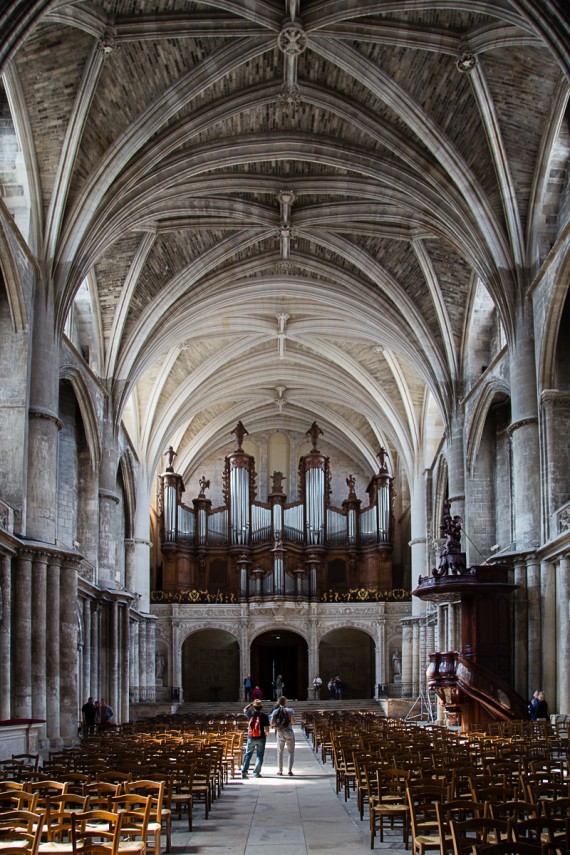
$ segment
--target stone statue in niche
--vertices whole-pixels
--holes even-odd
[[[394,682],[400,681],[401,677],[401,650],[395,649],[392,655],[392,666],[394,678]]]
[[[155,658],[155,681],[157,685],[164,685],[164,680],[166,672],[166,660],[161,652],[157,652]]]

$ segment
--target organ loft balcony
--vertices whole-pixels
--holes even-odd
[[[156,602],[194,603],[203,602],[260,602],[272,600],[341,601],[408,600],[411,594],[395,583],[392,560],[393,514],[393,489],[386,450],[379,450],[379,470],[371,475],[367,490],[367,504],[356,495],[354,476],[346,477],[347,495],[338,508],[331,504],[331,470],[329,457],[319,451],[318,444],[322,432],[315,421],[307,432],[312,450],[299,458],[299,497],[291,502],[283,488],[284,474],[273,471],[270,490],[265,502],[257,500],[255,459],[243,449],[246,428],[239,421],[234,430],[236,448],[224,458],[222,504],[215,507],[207,495],[211,483],[204,475],[200,480],[200,493],[188,504],[183,501],[185,490],[182,476],[174,471],[175,450],[168,449],[166,471],[159,476],[159,504],[161,563],[151,601]]]

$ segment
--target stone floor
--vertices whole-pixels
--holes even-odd
[[[208,820],[204,819],[203,805],[199,804],[194,807],[193,831],[188,833],[186,820],[173,822],[172,854],[177,855],[206,853],[213,855],[289,855],[319,855],[337,850],[350,851],[351,855],[370,853],[367,812],[362,823],[359,818],[354,793],[345,804],[343,795],[335,794],[335,776],[330,761],[324,766],[313,752],[302,731],[296,726],[296,748],[294,777],[277,777],[275,738],[272,734],[268,739],[261,779],[250,776],[245,780],[235,778],[225,787],[221,797],[215,801]],[[404,855],[406,851],[403,845],[401,829],[386,833],[383,845],[376,840],[375,850],[388,850],[395,855]]]

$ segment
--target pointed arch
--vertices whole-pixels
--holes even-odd
[[[7,295],[14,332],[19,333],[24,332],[28,325],[28,313],[20,275],[18,262],[12,245],[7,236],[14,231],[9,226],[10,216],[3,202],[0,199],[0,222],[2,226],[0,230],[0,269]]]
[[[473,475],[475,462],[480,445],[487,417],[492,404],[499,396],[510,397],[510,390],[506,381],[499,377],[493,375],[484,386],[475,405],[469,421],[466,425],[466,457],[467,471]]]
[[[59,380],[68,380],[71,384],[81,413],[93,471],[96,471],[100,464],[102,451],[100,434],[95,402],[84,377],[74,365],[64,363],[60,368]]]
[[[119,466],[124,488],[125,508],[125,524],[126,530],[124,535],[128,538],[132,538],[135,528],[134,524],[136,507],[136,493],[135,464],[132,451],[127,447],[120,456]]]

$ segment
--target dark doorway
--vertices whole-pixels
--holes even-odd
[[[277,675],[282,675],[286,697],[291,700],[307,699],[308,673],[308,653],[306,641],[294,632],[276,629],[258,636],[253,642],[251,648],[251,672],[254,684],[261,688],[264,699],[274,700],[274,683]]]

